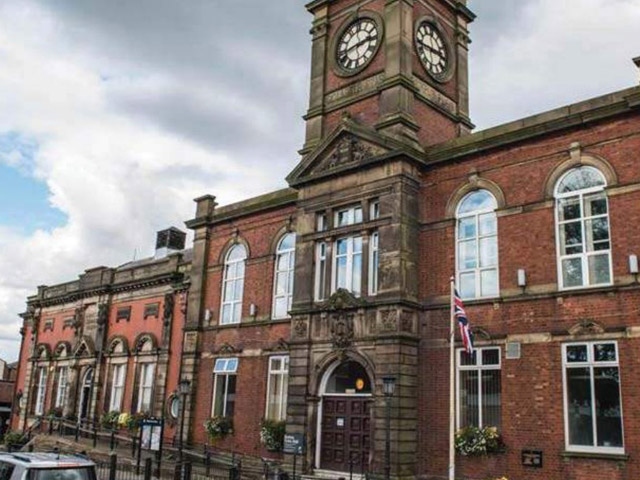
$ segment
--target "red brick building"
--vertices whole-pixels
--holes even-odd
[[[196,445],[209,441],[204,424],[212,417],[231,419],[234,429],[215,441],[218,448],[254,456],[267,454],[260,437],[263,420],[285,421],[287,433],[304,437],[303,471],[321,477],[343,476],[350,470],[400,478],[447,478],[449,465],[450,277],[454,278],[475,335],[475,353],[467,354],[456,335],[454,372],[455,429],[497,428],[505,447],[486,456],[456,455],[456,478],[636,479],[640,476],[640,429],[634,415],[640,378],[635,371],[638,331],[638,227],[634,217],[640,216],[640,171],[635,164],[640,145],[640,87],[634,87],[476,133],[468,116],[468,24],[474,17],[463,0],[314,0],[306,6],[313,15],[310,101],[301,161],[286,179],[290,188],[219,208],[213,196],[198,197],[195,217],[185,222],[195,235],[188,267],[188,306],[183,324],[172,322],[165,384],[164,399],[179,379],[190,380],[186,436]],[[40,291],[38,301],[49,310],[38,314],[36,345],[27,328],[21,358],[30,359],[20,381],[35,377],[38,367],[52,356],[38,344],[47,338],[45,317],[63,318],[73,310],[68,302],[54,311]],[[131,339],[132,333],[118,323],[119,309],[110,309],[109,324],[117,338]],[[382,379],[394,378],[394,395],[385,398]],[[144,365],[128,349],[117,359]],[[147,332],[164,339],[160,325]],[[38,402],[32,389],[27,401]],[[386,434],[390,435],[388,464]]]
[[[39,287],[38,293],[27,300],[27,311],[22,315],[24,322],[19,365],[15,390],[18,404],[11,422],[12,429],[25,431],[39,418],[53,414],[84,423],[99,422],[106,412],[139,413],[168,419],[165,433],[170,439],[175,433],[177,414],[171,407],[177,397],[176,392],[180,369],[180,353],[185,315],[191,250],[184,250],[185,232],[172,228],[158,233],[155,257],[130,262],[116,268],[98,267],[85,271],[78,280],[58,285]]]

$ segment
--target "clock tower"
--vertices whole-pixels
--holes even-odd
[[[386,472],[394,479],[416,478],[420,443],[417,432],[420,327],[423,314],[419,268],[423,256],[420,248],[423,171],[428,167],[428,147],[469,132],[467,81],[467,24],[474,18],[463,0],[314,0],[306,6],[313,15],[310,102],[306,119],[306,140],[301,152],[303,158],[286,179],[297,192],[295,221],[296,237],[296,262],[291,321],[287,432],[305,437],[304,469],[340,477],[340,472]],[[392,378],[396,393],[393,408],[382,387]],[[391,438],[388,442],[381,434],[383,424]]]
[[[469,43],[467,25],[475,17],[466,6],[466,0],[314,0],[306,6],[313,15],[311,80],[309,109],[306,115],[306,141],[301,153],[308,154],[338,126],[345,114],[361,125],[371,127],[381,134],[398,140],[417,150],[468,133],[473,126],[468,118],[467,47]]]

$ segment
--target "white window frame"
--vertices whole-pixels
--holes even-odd
[[[352,225],[363,222],[363,213],[361,205],[354,205],[349,207],[336,210],[334,214],[334,228],[339,228],[345,226]]]
[[[619,360],[619,349],[616,341],[608,340],[600,341],[576,342],[567,343],[562,345],[563,402],[564,410],[565,446],[567,451],[598,453],[623,454],[625,450],[624,446],[625,442],[623,404],[621,383],[622,383]],[[620,415],[622,446],[617,447],[597,446],[598,439],[596,423],[597,419],[594,410],[596,406],[593,369],[597,367],[614,367],[618,369],[619,383]],[[569,406],[567,376],[567,370],[573,368],[589,368],[590,372],[591,406],[593,437],[595,446],[575,445],[570,444],[569,418],[571,405]],[[614,344],[616,355],[616,361],[596,361],[593,357],[593,352],[594,346],[600,344]],[[571,346],[586,346],[587,350],[587,362],[567,362],[567,348]]]
[[[245,271],[247,255],[247,249],[241,244],[235,244],[227,253],[224,264],[221,299],[220,320],[221,325],[237,324],[241,321],[244,290]],[[231,255],[238,249],[242,249],[243,256],[236,259],[230,259]],[[231,299],[226,298],[227,285],[231,283],[233,292]],[[229,319],[225,321],[224,314],[226,308],[230,309]],[[242,291],[238,299],[235,300],[236,292],[239,287]],[[241,268],[241,273],[237,273],[239,268]]]
[[[494,195],[489,191],[485,189],[480,189],[467,193],[458,203],[456,210],[456,223],[455,236],[456,240],[455,249],[455,255],[456,283],[462,298],[469,299],[494,298],[500,295],[500,281],[498,230],[496,210],[497,208],[497,202]],[[476,250],[475,254],[476,262],[476,267],[463,269],[460,268],[460,245],[472,238],[460,239],[460,224],[462,219],[474,218],[475,223],[475,235],[473,238],[476,244]],[[475,210],[461,214],[459,211],[464,202],[472,196],[481,192],[487,193],[493,200],[495,206],[492,208],[486,208]],[[496,251],[496,260],[494,265],[486,266],[480,266],[481,257],[480,252],[480,244],[482,239],[487,239],[495,237]],[[482,272],[495,270],[496,276],[495,294],[486,295],[482,295],[481,282]],[[480,234],[480,217],[490,213],[494,214],[496,226],[494,234],[484,236]],[[461,275],[473,273],[475,281],[475,296],[466,296],[464,291],[460,288],[461,282]]]
[[[370,201],[369,208],[369,220],[374,220],[379,218],[380,216],[380,203],[378,199],[377,199]]]
[[[369,239],[368,285],[368,293],[372,296],[378,294],[378,288],[379,256],[379,234],[377,231],[372,233]]]
[[[363,253],[362,249],[363,243],[363,237],[359,235],[338,238],[333,245],[332,266],[332,293],[336,292],[338,288],[344,288],[357,297],[361,295],[362,291],[362,283]],[[346,266],[345,277],[343,286],[338,285],[339,281],[337,267],[338,259],[343,257],[346,258]],[[354,283],[355,276],[354,273],[355,264],[354,259],[360,256],[360,284],[356,290]],[[347,252],[343,255],[338,255],[338,244],[343,241],[347,243]],[[360,240],[360,250],[355,252],[354,247],[356,240]]]
[[[274,285],[272,309],[274,319],[281,319],[289,317],[289,311],[292,305],[294,277],[295,261],[295,245],[296,237],[294,233],[286,233],[279,242],[276,253],[274,269]],[[285,299],[287,304],[287,311],[282,314],[278,314],[276,306],[279,299]],[[283,289],[283,293],[278,294],[279,288],[278,278],[285,273],[285,284]],[[283,242],[292,235],[294,247],[289,248],[282,248]],[[281,271],[279,268],[282,259],[285,259],[286,266]]]
[[[563,174],[556,183],[554,192],[555,196],[555,226],[558,285],[561,290],[571,290],[596,287],[608,286],[613,284],[612,244],[610,214],[608,198],[604,193],[606,186],[606,179],[600,170],[594,167],[584,166],[571,169]],[[558,189],[565,178],[580,168],[587,168],[598,173],[603,181],[603,185],[596,186],[566,193],[559,193]],[[607,217],[609,249],[587,251],[587,240],[586,221],[594,219]],[[573,254],[562,254],[562,243],[561,226],[567,223],[572,223],[580,221],[582,242],[582,252]],[[603,255],[608,254],[609,266],[609,282],[597,283],[592,283],[589,270],[589,257]],[[563,261],[580,257],[582,272],[582,285],[564,286]],[[598,192],[602,192],[607,208],[606,214],[594,215],[587,217],[584,211],[584,197]],[[561,222],[559,216],[560,201],[576,198],[579,204],[580,212],[580,218]]]
[[[124,363],[117,363],[119,364],[114,364],[112,376],[112,384],[109,411],[121,411],[124,393],[126,374],[126,369],[127,365]]]
[[[316,231],[318,232],[322,232],[327,230],[328,228],[327,217],[326,213],[322,212],[323,213],[318,213],[316,216]]]
[[[46,392],[48,373],[47,367],[39,367],[38,377],[38,381],[36,395],[36,401],[34,411],[35,415],[44,415],[44,407]]]
[[[219,381],[221,377],[237,376],[238,358],[236,357],[232,357],[230,358],[220,358],[216,359],[213,372],[214,376],[214,385],[211,406],[211,416],[216,416],[215,406],[218,389],[220,385]],[[229,379],[225,377],[225,381],[223,385],[225,390],[222,394],[223,401],[222,402],[222,411],[219,415],[227,416],[227,406]]]
[[[153,389],[155,369],[155,363],[149,363],[145,362],[140,364],[140,372],[138,393],[137,412],[146,412],[151,411],[153,404]]]
[[[58,376],[58,385],[56,394],[55,405],[56,408],[60,408],[64,406],[66,399],[68,387],[68,380],[69,368],[66,366],[62,367],[59,367]]]
[[[487,426],[497,426],[495,425],[485,425],[483,417],[483,404],[482,381],[482,372],[490,370],[499,370],[502,377],[502,352],[500,347],[483,347],[479,348],[474,348],[474,353],[476,360],[476,365],[462,365],[461,357],[466,350],[457,348],[456,353],[456,415],[456,429],[461,428],[461,400],[460,396],[461,384],[461,376],[460,372],[465,371],[478,371],[478,423],[477,427],[481,428]],[[494,350],[498,352],[498,364],[478,365],[478,361],[482,358],[482,351]],[[502,380],[500,383],[500,400],[502,408]]]
[[[323,301],[326,297],[326,285],[327,263],[327,242],[322,241],[316,244],[315,261],[315,281],[314,296],[316,301]]]
[[[289,365],[289,356],[285,355],[281,356],[273,356],[269,357],[269,365],[267,387],[267,394],[265,408],[265,418],[272,420],[281,421],[287,420],[286,419]],[[278,399],[278,411],[274,417],[269,417],[269,400],[272,394],[273,382],[273,377],[277,376],[281,377],[281,381],[279,384],[279,391],[275,393]],[[274,364],[278,359],[281,363],[281,368],[279,369],[274,368]]]

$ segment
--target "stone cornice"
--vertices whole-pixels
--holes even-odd
[[[121,292],[135,290],[139,290],[155,286],[173,283],[181,283],[183,279],[183,274],[176,272],[170,272],[155,276],[122,283],[101,285],[100,287],[77,290],[48,298],[29,297],[28,304],[37,308],[47,307],[67,303],[72,303],[80,299]]]
[[[185,222],[186,226],[191,229],[196,229],[205,226],[212,226],[233,219],[235,219],[271,209],[280,208],[289,204],[294,205],[298,197],[297,191],[291,188],[283,189],[217,208],[213,214],[192,219]]]
[[[633,87],[588,100],[552,110],[465,136],[431,147],[426,153],[426,163],[432,165],[462,158],[469,155],[481,153],[491,149],[507,146],[513,143],[531,139],[569,128],[582,127],[594,122],[637,111],[640,106],[640,87]]]

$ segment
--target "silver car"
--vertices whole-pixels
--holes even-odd
[[[96,466],[94,462],[82,456],[55,453],[23,452],[15,453],[0,453],[0,480],[96,480]]]

